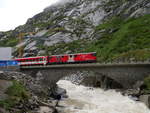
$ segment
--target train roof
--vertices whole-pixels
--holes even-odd
[[[53,55],[50,56],[60,56],[67,55],[71,55],[84,54],[95,53],[97,52],[89,52],[87,53],[79,53],[69,54],[65,54]]]
[[[60,56],[69,55],[73,55],[84,54],[95,53],[97,52],[89,52],[87,53],[79,53],[69,54],[65,54],[53,55],[49,55],[52,56]],[[18,59],[25,59],[32,58],[36,58],[47,57],[45,56],[36,56],[34,57],[28,57],[20,58],[16,58],[13,60]]]
[[[18,58],[14,58],[14,60],[17,59],[22,59],[33,58],[37,58],[41,57],[39,58],[44,57],[46,56],[35,56],[33,57],[28,57]]]

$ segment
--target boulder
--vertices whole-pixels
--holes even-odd
[[[52,89],[51,89],[50,93],[50,97],[55,98],[53,99],[60,100],[62,98],[66,98],[67,97],[66,94],[66,90],[57,86],[58,87],[56,87]]]
[[[141,95],[139,99],[141,102],[145,103],[148,108],[150,108],[150,94],[145,94],[147,95]]]

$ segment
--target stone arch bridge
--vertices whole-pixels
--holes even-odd
[[[46,85],[52,85],[52,84],[57,82],[58,81],[62,78],[66,76],[68,76],[79,71],[92,71],[94,72],[96,76],[106,76],[112,79],[118,83],[122,85],[122,87],[127,88],[132,88],[133,85],[136,84],[137,81],[143,80],[146,76],[150,75],[150,64],[149,62],[147,63],[132,63],[106,64],[95,63],[83,64],[66,64],[54,65],[36,66],[22,66],[20,69],[21,72],[29,74],[33,77],[37,77],[36,76],[39,71],[41,73],[43,77],[42,82]]]

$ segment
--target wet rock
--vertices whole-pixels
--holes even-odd
[[[51,94],[50,92],[50,97],[55,98],[53,99],[60,100],[62,98],[68,97],[66,95],[66,90],[57,86],[56,88],[52,89]]]
[[[120,90],[124,96],[125,95],[135,97],[139,97],[140,95],[140,90],[138,89],[125,89],[127,90],[121,89],[123,90]]]
[[[146,94],[148,95],[141,95],[139,99],[141,102],[145,103],[145,104],[149,109],[150,107],[150,94]]]
[[[122,85],[110,78],[102,75],[103,76],[98,76],[94,75],[96,76],[92,75],[92,76],[85,77],[82,81],[81,85],[82,84],[86,86],[95,87],[97,87],[105,89],[114,89],[123,88]]]
[[[40,106],[40,111],[39,109],[38,113],[53,113],[53,110],[50,108],[46,106]]]

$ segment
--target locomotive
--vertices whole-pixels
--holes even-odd
[[[43,56],[31,57],[21,58],[17,58],[15,59],[18,63],[20,66],[25,66],[40,65],[45,65],[60,64],[76,63],[89,63],[96,62],[96,52],[91,52],[89,53],[84,53],[68,54],[59,55]]]

